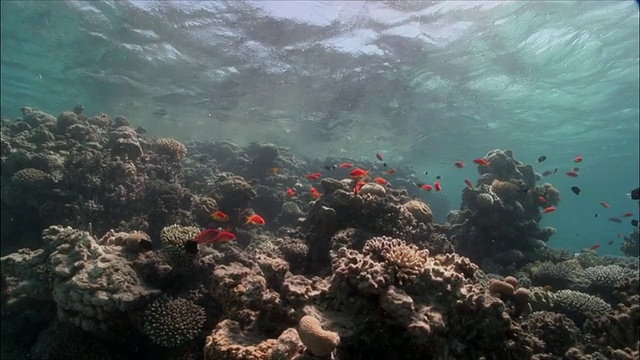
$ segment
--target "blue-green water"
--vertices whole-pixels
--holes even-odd
[[[123,115],[148,129],[150,135],[186,139],[231,140],[242,145],[252,141],[271,142],[290,147],[295,154],[322,159],[337,154],[355,159],[370,158],[379,151],[389,163],[410,165],[428,181],[437,174],[443,177],[443,192],[454,208],[459,204],[463,178],[477,179],[475,167],[456,169],[452,163],[459,159],[467,163],[494,148],[511,148],[518,160],[535,165],[538,172],[559,167],[559,173],[546,179],[563,192],[558,211],[545,217],[542,224],[558,228],[548,245],[576,250],[601,242],[600,253],[619,253],[618,246],[605,246],[606,242],[630,231],[628,220],[619,225],[606,219],[627,212],[639,213],[637,204],[624,195],[638,185],[639,48],[638,7],[633,1],[483,2],[290,2],[190,2],[182,1],[54,2],[2,1],[1,66],[2,116],[18,117],[22,106],[33,106],[57,115],[80,101],[91,115],[100,112]],[[576,155],[583,156],[578,179],[564,176]],[[577,197],[568,190],[575,184],[584,191]],[[541,154],[549,157],[542,165],[535,162]],[[599,201],[607,201],[612,208],[601,208]],[[157,115],[161,108],[168,114]]]

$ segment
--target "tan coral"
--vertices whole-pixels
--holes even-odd
[[[187,148],[180,142],[174,139],[170,138],[158,138],[155,143],[157,147],[159,153],[170,156],[174,161],[180,161],[185,158],[187,152]]]
[[[251,332],[245,332],[237,321],[227,319],[220,322],[206,339],[204,350],[204,360],[260,360],[267,359],[267,352],[278,343],[276,339],[263,339],[259,336]]]
[[[423,202],[419,200],[411,200],[403,205],[416,220],[425,224],[432,223],[433,219],[432,211],[428,205]]]
[[[298,333],[302,342],[307,348],[312,355],[321,357],[330,355],[336,348],[341,340],[337,333],[329,331],[323,329],[319,320],[312,316],[306,315],[300,319],[298,327]]]

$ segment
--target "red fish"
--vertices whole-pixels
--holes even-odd
[[[317,172],[315,173],[307,174],[303,175],[303,177],[309,180],[313,180],[314,181],[318,179],[322,176],[322,173]]]
[[[376,156],[378,160],[383,161],[383,158],[381,154],[380,153],[376,153]]]
[[[600,247],[600,244],[595,244],[588,248],[589,251],[591,251],[595,250]]]
[[[623,218],[625,218],[633,216],[633,213],[629,212],[625,213],[620,216]]]
[[[578,173],[574,171],[569,171],[565,173],[567,174],[566,175],[570,177],[578,177]]]
[[[459,168],[463,168],[465,166],[461,161],[457,161],[454,163],[455,167]]]
[[[224,212],[220,211],[216,211],[210,215],[211,218],[216,221],[225,222],[229,220],[229,217]]]
[[[474,187],[471,181],[467,179],[464,179],[465,184],[471,189],[475,188]]]
[[[362,180],[361,180],[357,182],[354,188],[354,194],[357,195],[359,193],[360,189],[366,182]]]
[[[385,172],[385,173],[390,175],[395,173],[397,171],[394,169],[390,169]]]
[[[543,210],[542,211],[543,214],[545,214],[553,212],[557,209],[556,208],[552,206],[550,206],[548,207]]]
[[[349,168],[353,167],[353,164],[349,163],[342,163],[338,165],[338,167],[343,168]]]
[[[254,214],[249,216],[245,219],[247,220],[243,225],[249,224],[250,223],[254,225],[264,225],[266,222],[260,215]]]
[[[219,228],[215,229],[211,228],[210,229],[206,229],[199,234],[192,240],[187,240],[184,245],[185,251],[191,254],[196,254],[198,251],[198,245],[201,245],[215,243],[225,243],[236,239],[235,235],[231,232],[225,231]]]
[[[419,187],[424,190],[429,191],[433,190],[433,187],[431,185],[427,184],[417,184],[418,186]]]
[[[474,163],[478,165],[487,167],[491,164],[488,161],[482,158],[477,158],[473,160]]]
[[[312,197],[312,198],[317,199],[322,195],[313,187],[310,188],[310,193]]]
[[[386,186],[388,185],[388,183],[384,178],[378,177],[374,179],[374,183],[375,182],[381,185]]]
[[[356,168],[350,172],[350,176],[353,178],[360,178],[368,175],[368,171],[358,168]]]
[[[288,188],[286,192],[286,194],[288,197],[292,197],[295,196],[295,192],[292,188]]]
[[[576,163],[578,163],[582,162],[583,158],[584,157],[578,156],[576,156],[573,161]]]
[[[434,184],[434,189],[437,191],[441,191],[441,186],[439,182],[437,181],[435,181]]]
[[[610,208],[611,206],[607,203],[603,201],[600,201],[600,205],[604,207],[605,208]]]
[[[540,202],[545,203],[548,201],[542,196],[540,196],[539,199]]]

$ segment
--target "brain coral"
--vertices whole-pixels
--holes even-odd
[[[206,320],[206,314],[204,308],[186,299],[174,299],[162,298],[151,303],[144,313],[144,324],[143,331],[155,344],[167,347],[175,347],[180,345],[195,338],[201,330]]]
[[[340,338],[338,334],[334,332],[323,330],[319,320],[312,316],[306,315],[300,319],[298,327],[298,333],[302,342],[313,355],[320,357],[328,356],[333,352],[340,342]]]
[[[158,138],[155,143],[157,148],[157,151],[161,154],[167,155],[171,158],[176,161],[180,161],[185,158],[187,152],[187,148],[180,142],[174,139],[170,138]]]

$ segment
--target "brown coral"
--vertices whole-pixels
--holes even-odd
[[[185,158],[187,153],[187,149],[185,145],[178,141],[174,139],[170,138],[158,138],[155,143],[158,153],[165,155],[167,155],[172,159],[179,162]]]
[[[260,336],[250,331],[244,331],[238,322],[226,319],[220,322],[206,339],[204,350],[204,360],[260,360],[265,359],[269,350],[277,344],[277,340],[273,339],[264,339]]]
[[[330,355],[336,348],[340,342],[340,338],[337,333],[329,331],[323,329],[319,320],[312,316],[306,315],[300,319],[298,327],[298,333],[302,342],[313,355],[321,357]]]
[[[175,347],[180,345],[195,338],[201,330],[206,320],[206,316],[204,308],[186,299],[172,299],[162,298],[150,304],[144,313],[144,332],[155,344],[166,347]]]

